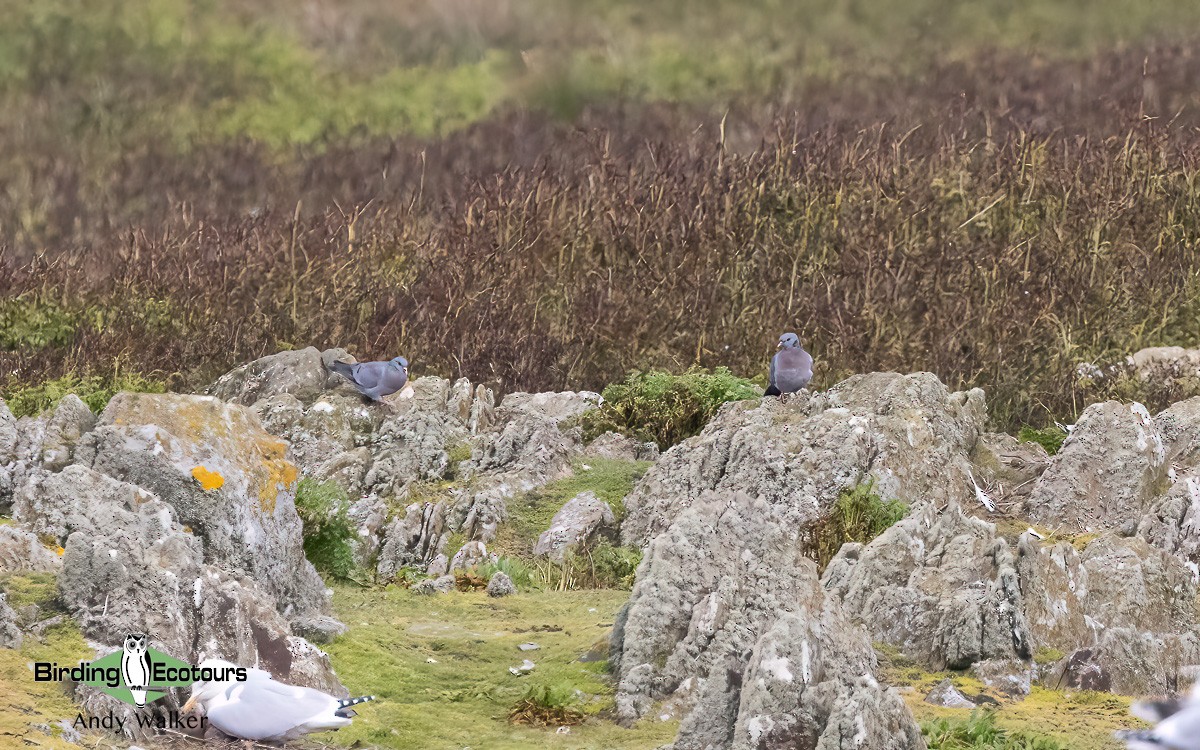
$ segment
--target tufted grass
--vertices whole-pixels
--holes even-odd
[[[888,528],[904,518],[909,506],[898,500],[884,501],[873,489],[873,480],[866,480],[843,490],[826,518],[813,524],[808,531],[807,547],[808,553],[818,564],[820,571],[824,569],[845,543],[850,542],[868,543]]]

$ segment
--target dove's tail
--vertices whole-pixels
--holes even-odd
[[[352,366],[351,364],[339,361],[335,361],[330,364],[329,368],[347,378],[352,380]]]
[[[771,384],[767,388],[763,396],[780,396],[781,392],[777,389],[775,385]]]
[[[339,701],[338,708],[334,714],[343,718],[352,718],[355,714],[354,710],[353,712],[349,707],[377,699],[376,696],[363,696],[359,697],[346,699]]]

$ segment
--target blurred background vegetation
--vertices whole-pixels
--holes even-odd
[[[197,388],[240,361],[292,346],[346,346],[362,359],[407,354],[417,374],[466,375],[504,389],[600,388],[636,370],[726,366],[739,376],[762,377],[777,334],[795,329],[818,358],[818,386],[869,369],[933,370],[952,386],[983,385],[1002,428],[1070,419],[1088,400],[1109,396],[1167,398],[1077,379],[1076,362],[1110,363],[1145,345],[1195,344],[1200,327],[1199,54],[1200,5],[1191,0],[830,0],[704,1],[390,0],[0,0],[0,348],[0,393],[35,410],[65,388],[87,387],[98,404],[114,387]]]

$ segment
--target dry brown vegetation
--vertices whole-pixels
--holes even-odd
[[[69,159],[44,163],[45,220],[33,233],[4,220],[0,294],[23,308],[55,311],[70,321],[64,342],[0,352],[11,387],[64,374],[112,371],[113,362],[182,387],[198,387],[233,364],[289,346],[344,346],[362,358],[406,354],[419,374],[464,375],[509,389],[599,388],[635,368],[725,365],[745,376],[761,375],[778,332],[795,328],[819,361],[818,386],[868,370],[932,370],[950,384],[984,386],[1002,427],[1069,417],[1097,392],[1081,392],[1073,367],[1080,361],[1111,361],[1145,345],[1195,343],[1200,305],[1196,243],[1200,228],[1200,141],[1192,82],[1200,78],[1200,59],[1189,45],[1107,52],[1070,64],[996,52],[932,70],[927,80],[875,78],[844,87],[811,86],[797,110],[744,102],[724,116],[690,105],[644,104],[589,108],[573,122],[509,110],[441,139],[369,139],[283,159],[254,144],[207,146],[181,154],[150,146],[124,156],[103,185],[83,184]],[[0,216],[17,203],[0,199]]]

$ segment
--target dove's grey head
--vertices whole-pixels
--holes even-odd
[[[798,336],[794,333],[789,332],[782,335],[779,340],[777,348],[781,349],[790,348],[800,348],[800,342]]]
[[[392,359],[390,363],[400,366],[403,370],[407,371],[409,364],[408,360],[401,356],[399,356]]]

